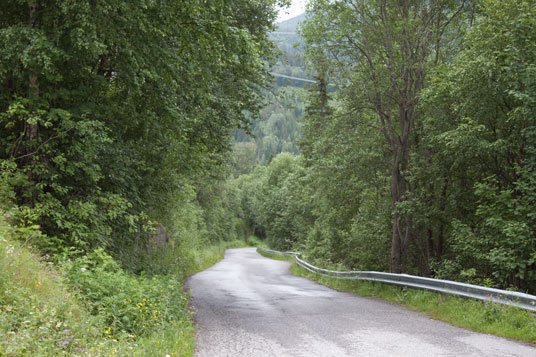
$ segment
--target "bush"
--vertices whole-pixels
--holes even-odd
[[[80,299],[86,302],[92,314],[103,316],[107,327],[103,333],[109,338],[114,338],[117,334],[127,333],[133,338],[161,328],[176,321],[189,318],[188,300],[177,277],[156,275],[149,278],[143,272],[140,276],[131,275],[123,271],[114,259],[108,255],[101,249],[98,249],[93,252],[72,262],[68,261],[64,267],[70,283],[77,292]]]
[[[30,253],[28,247],[21,242],[20,229],[11,226],[8,220],[11,214],[3,213],[0,217],[0,356],[11,356],[30,355],[45,356],[66,353],[70,355],[87,353],[95,355],[94,347],[103,336],[99,332],[102,321],[99,316],[91,316],[72,295],[61,277],[51,264]],[[108,346],[99,346],[99,350],[105,350]],[[31,229],[27,227],[23,231],[27,234]]]

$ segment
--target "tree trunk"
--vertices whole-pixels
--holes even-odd
[[[391,207],[393,214],[392,241],[391,250],[391,258],[390,271],[393,273],[402,273],[403,269],[403,262],[405,259],[403,256],[403,240],[401,222],[401,216],[396,207],[398,203],[402,200],[405,188],[405,181],[400,172],[400,151],[396,144],[392,145],[391,180]]]
[[[29,98],[35,98],[39,97],[39,85],[37,75],[35,69],[30,69],[29,84]],[[39,7],[37,0],[29,0],[28,3],[29,8],[28,25],[31,29],[37,27],[37,14]],[[33,131],[30,127],[30,132],[36,135],[37,131],[37,128],[33,129]]]
[[[245,226],[241,226],[241,227],[243,231],[244,237],[244,241],[247,246],[248,243],[248,232],[246,227]]]
[[[391,168],[391,206],[393,214],[393,220],[392,243],[390,271],[393,273],[405,273],[406,269],[408,251],[412,233],[412,218],[408,214],[404,218],[397,210],[397,205],[406,199],[405,195],[407,182],[405,176],[409,163],[409,136],[414,113],[412,105],[407,104],[399,107],[399,113],[400,136],[392,135],[390,136],[395,139],[390,142],[392,155]]]
[[[35,159],[33,153],[33,145],[37,139],[38,133],[38,123],[30,123],[26,122],[25,127],[25,132],[26,152],[27,156],[24,161],[26,168],[26,173],[29,183],[24,189],[25,193],[23,199],[25,203],[32,207],[34,206],[34,200],[33,195],[30,191],[35,181],[35,176],[32,171],[32,167],[35,163]],[[30,72],[28,80],[28,96],[31,101],[32,102],[40,96],[39,84],[36,69],[30,68],[29,72]],[[28,3],[29,10],[28,17],[28,26],[32,28],[37,27],[37,14],[39,7],[37,0],[29,0]],[[35,103],[31,103],[32,107]]]

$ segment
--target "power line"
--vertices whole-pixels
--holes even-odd
[[[311,83],[317,83],[318,81],[308,79],[300,78],[292,76],[285,75],[276,73],[270,72],[270,74],[276,77],[280,77],[289,79],[301,81]]]
[[[274,34],[291,35],[297,35],[297,33],[296,32],[292,32],[278,31],[274,31],[269,34]]]

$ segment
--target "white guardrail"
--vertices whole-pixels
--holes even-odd
[[[319,268],[312,265],[306,262],[299,257],[301,253],[295,252],[280,252],[262,248],[257,248],[269,254],[285,256],[295,256],[296,263],[303,268],[313,273],[325,276],[342,279],[349,279],[373,281],[434,291],[498,303],[513,306],[532,311],[536,311],[536,296],[523,293],[492,288],[446,280],[435,279],[403,274],[398,274],[370,271],[336,271]]]

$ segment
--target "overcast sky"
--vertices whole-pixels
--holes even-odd
[[[289,19],[298,15],[304,12],[305,12],[305,6],[306,0],[292,0],[292,4],[289,8],[283,9],[280,10],[279,15],[277,22],[280,22]]]

